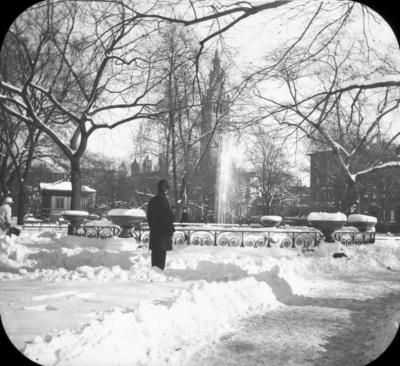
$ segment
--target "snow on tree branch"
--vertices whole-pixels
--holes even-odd
[[[390,161],[364,170],[354,174],[353,175],[355,181],[358,181],[360,177],[370,174],[370,173],[389,168],[400,168],[400,161]]]

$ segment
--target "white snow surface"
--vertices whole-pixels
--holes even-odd
[[[197,281],[181,292],[170,306],[142,302],[133,310],[128,312],[118,308],[78,329],[62,331],[45,339],[36,339],[35,343],[26,345],[23,353],[31,359],[39,359],[44,364],[56,364],[61,358],[63,364],[91,365],[94,361],[99,365],[131,365],[140,364],[147,365],[180,364],[187,359],[194,351],[232,329],[232,323],[240,317],[256,312],[278,307],[279,305],[269,286],[252,278],[248,278],[228,283],[208,283],[204,281]]]
[[[66,210],[61,212],[61,215],[68,215],[83,216],[87,216],[90,214],[86,211],[76,210]]]
[[[151,267],[149,250],[130,238],[93,239],[69,236],[54,232],[22,232],[20,237],[0,235],[0,310],[10,333],[10,338],[27,357],[43,365],[186,365],[192,356],[203,349],[210,347],[226,334],[235,330],[241,319],[260,314],[271,313],[288,308],[276,298],[289,290],[295,295],[313,295],[364,300],[389,293],[395,289],[400,290],[400,283],[382,286],[372,283],[342,283],[339,276],[372,276],[376,273],[386,273],[388,269],[400,272],[400,241],[393,237],[376,240],[376,244],[350,247],[322,242],[315,252],[302,253],[300,249],[202,246],[180,245],[168,252],[165,272]],[[309,349],[321,349],[327,332],[316,329],[308,340]],[[335,259],[331,256],[335,252],[345,252],[347,257]],[[348,322],[349,314],[343,311],[343,316]],[[18,287],[27,289],[16,294]],[[33,330],[34,325],[40,328]]]
[[[261,220],[263,218],[270,220],[278,221],[282,221],[282,217],[281,216],[271,215],[264,215],[266,216],[261,216]]]
[[[348,222],[350,223],[354,222],[358,222],[377,223],[377,218],[372,216],[359,214],[352,214],[348,216]]]
[[[131,208],[133,209],[112,209],[106,214],[109,216],[126,216],[141,217],[145,218],[146,216],[146,214],[144,210],[136,208]]]
[[[319,221],[323,220],[328,221],[347,221],[347,218],[345,214],[339,212],[335,213],[317,212],[311,212],[308,216],[308,221]]]

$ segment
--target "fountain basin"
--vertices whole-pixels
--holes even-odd
[[[65,220],[72,224],[81,224],[89,215],[89,213],[85,211],[75,210],[68,210],[70,211],[65,211],[61,212],[61,214]]]
[[[107,214],[107,218],[114,224],[119,226],[123,229],[118,237],[124,238],[128,238],[132,236],[130,230],[136,225],[146,220],[146,213],[141,209],[111,209]]]
[[[100,219],[99,215],[93,214],[89,214],[87,218],[89,220],[98,220]]]
[[[356,214],[352,214],[348,216],[348,223],[355,227],[361,232],[365,232],[374,228],[377,222],[377,218],[372,216],[366,215]]]
[[[279,225],[282,221],[282,217],[280,216],[267,215],[265,216],[261,216],[260,220],[262,225],[265,227],[275,227]]]
[[[334,231],[341,229],[347,221],[347,217],[342,213],[313,212],[309,214],[307,220],[311,225],[319,230],[323,233],[325,237],[325,241],[331,243],[336,242],[332,235]]]

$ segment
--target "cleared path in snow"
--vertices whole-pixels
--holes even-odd
[[[191,360],[187,366],[230,366],[245,365],[252,366],[265,365],[278,366],[282,365],[317,366],[363,366],[376,359],[391,343],[397,331],[400,320],[400,292],[397,291],[385,296],[371,299],[359,300],[348,298],[333,298],[298,296],[293,294],[289,285],[284,280],[263,275],[263,280],[269,283],[278,299],[287,306],[283,309],[274,311],[261,315],[248,318],[240,322],[237,331],[226,335],[213,347],[201,350]],[[376,281],[399,281],[400,277],[398,273],[389,273]],[[360,279],[361,284],[366,278]],[[353,277],[351,281],[358,281]]]

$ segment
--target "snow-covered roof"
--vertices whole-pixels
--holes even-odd
[[[44,183],[42,182],[39,184],[40,190],[61,191],[72,191],[72,186],[70,181],[57,181],[59,182],[51,183]],[[84,185],[82,185],[82,192],[94,193],[97,191],[96,190],[88,186]]]

